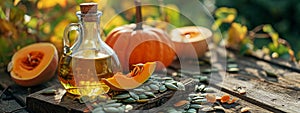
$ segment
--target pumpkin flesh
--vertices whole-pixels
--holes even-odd
[[[148,62],[144,64],[141,71],[136,75],[127,76],[122,74],[123,73],[116,73],[113,77],[105,79],[104,78],[101,80],[113,90],[119,91],[131,89],[138,87],[148,80],[154,71],[156,67],[156,63],[154,62]]]
[[[171,39],[173,42],[175,46],[176,54],[179,56],[177,57],[188,58],[197,58],[203,56],[205,56],[204,55],[208,49],[208,45],[206,39],[211,38],[212,36],[212,32],[208,29],[204,27],[198,26],[187,26],[189,27],[184,27],[173,29],[170,34],[171,35]]]
[[[21,49],[14,54],[12,60],[12,69],[10,73],[13,79],[18,84],[24,86],[32,86],[46,81],[53,77],[58,64],[58,58],[57,51],[54,45],[53,45],[49,43],[35,43],[37,44],[32,44]]]

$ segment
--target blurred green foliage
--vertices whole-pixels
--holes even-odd
[[[235,8],[238,12],[238,16],[236,21],[245,25],[251,30],[257,26],[264,24],[271,24],[276,32],[278,32],[278,35],[289,42],[291,45],[293,50],[298,54],[297,57],[298,61],[300,58],[300,44],[299,46],[300,41],[299,38],[300,34],[299,30],[300,22],[300,1],[298,0],[216,0],[216,7],[228,7]],[[259,41],[255,41],[256,47],[262,47],[268,40],[263,39],[259,39]]]
[[[280,38],[278,32],[273,29],[272,25],[268,24],[264,24],[257,26],[251,30],[248,30],[248,27],[238,22],[236,16],[238,15],[236,10],[233,8],[223,7],[221,7],[216,9],[214,13],[216,20],[212,26],[212,28],[214,32],[218,32],[218,28],[222,29],[222,33],[226,47],[237,50],[239,50],[241,54],[252,54],[257,50],[263,50],[264,54],[269,55],[273,58],[280,58],[288,60],[295,61],[295,57],[294,52],[291,48],[290,44],[284,39]],[[270,40],[264,45],[255,44],[254,42],[262,38],[266,38]],[[217,36],[214,37],[217,38]],[[221,38],[223,37],[218,37]]]

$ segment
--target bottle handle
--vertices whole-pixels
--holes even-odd
[[[82,33],[82,28],[81,24],[77,23],[72,23],[70,24],[65,28],[64,33],[63,41],[64,53],[70,53],[72,49],[74,44],[76,44],[79,40],[80,42],[82,35],[81,37]],[[79,35],[76,39],[73,45],[70,45],[70,32],[72,31],[76,31],[80,34]]]

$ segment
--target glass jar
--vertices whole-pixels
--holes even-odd
[[[113,76],[117,72],[121,72],[120,64],[118,58],[113,50],[101,39],[100,32],[100,18],[102,14],[101,12],[97,10],[97,3],[81,3],[80,6],[80,10],[75,14],[78,16],[79,22],[70,24],[65,28],[63,41],[64,51],[62,55],[60,60],[59,65],[58,77],[60,82],[66,90],[69,93],[74,95],[83,96],[83,95],[90,96],[98,95],[107,93],[109,91],[109,87],[100,81],[103,78],[108,78]],[[71,45],[70,41],[70,37],[71,31],[77,31],[78,35],[73,44]]]

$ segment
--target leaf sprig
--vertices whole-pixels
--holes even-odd
[[[291,48],[290,44],[285,40],[279,36],[279,35],[273,28],[270,24],[259,25],[252,30],[248,32],[248,28],[240,23],[236,22],[237,18],[237,10],[233,8],[221,7],[222,8],[218,8],[215,12],[216,21],[213,23],[212,28],[216,32],[221,25],[225,24],[229,24],[231,26],[226,30],[225,30],[223,34],[227,34],[228,35],[224,36],[226,41],[226,47],[234,49],[239,50],[241,54],[250,54],[252,53],[259,48],[255,47],[254,40],[258,38],[269,38],[273,41],[267,45],[260,49],[263,49],[264,53],[269,55],[273,58],[278,58],[289,59],[292,61],[296,61],[296,59],[294,55],[294,51]]]

